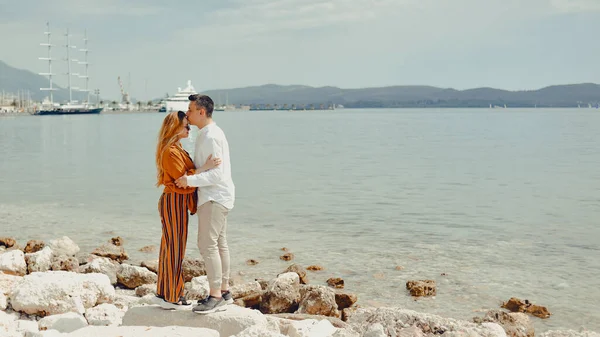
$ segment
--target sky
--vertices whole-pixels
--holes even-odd
[[[348,88],[376,87],[394,85],[429,85],[461,89],[491,87],[512,90],[532,90],[551,85],[589,82],[600,83],[600,0],[204,0],[200,1],[114,0],[0,0],[0,59],[12,66],[37,72],[45,72],[48,64],[38,59],[47,52],[39,43],[44,42],[46,23],[50,21],[55,57],[60,58],[66,55],[64,34],[68,28],[72,34],[71,43],[81,49],[84,30],[89,37],[90,87],[100,89],[101,97],[120,98],[118,75],[132,97],[143,100],[163,97],[174,92],[191,80],[197,91],[233,88],[267,84],[294,84]],[[58,60],[54,68],[57,74],[66,73],[66,62]],[[58,85],[66,85],[66,75],[57,75]]]

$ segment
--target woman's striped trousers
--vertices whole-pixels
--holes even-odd
[[[163,193],[159,200],[159,212],[162,224],[162,235],[159,256],[157,290],[157,295],[164,298],[167,302],[177,303],[184,292],[183,261],[186,249],[188,230],[188,221],[189,219],[188,210],[193,209],[197,200],[196,193],[187,194],[171,193]]]

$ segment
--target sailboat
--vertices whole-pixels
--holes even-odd
[[[43,57],[39,59],[48,61],[48,73],[41,73],[40,75],[48,76],[49,84],[49,88],[39,88],[43,91],[50,91],[50,99],[47,105],[44,105],[34,114],[39,115],[60,115],[83,114],[99,114],[104,108],[89,106],[89,97],[90,93],[88,87],[89,81],[87,56],[89,51],[87,48],[87,32],[84,38],[85,48],[80,50],[85,53],[85,62],[76,61],[80,64],[85,65],[85,75],[81,76],[76,73],[72,73],[71,68],[71,62],[70,51],[76,47],[71,45],[69,32],[67,29],[66,36],[67,42],[66,46],[67,50],[67,57],[66,59],[68,72],[67,73],[68,79],[69,101],[65,104],[55,104],[53,100],[53,92],[57,89],[53,87],[52,76],[52,60],[51,52],[52,46],[51,39],[51,35],[49,23],[47,23],[47,31],[43,34],[47,35],[47,42],[40,45],[48,47],[48,57]],[[73,88],[71,84],[71,79],[72,75],[76,75],[80,78],[85,78],[85,89],[79,91],[87,92],[87,101],[83,103],[79,103],[73,100],[72,95],[73,89],[78,90],[78,88]]]

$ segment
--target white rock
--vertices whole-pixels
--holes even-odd
[[[117,282],[122,285],[130,289],[134,289],[144,284],[150,284],[157,283],[157,275],[144,267],[135,266],[127,264],[122,264],[120,268],[117,273]]]
[[[41,250],[37,252],[25,254],[25,259],[27,264],[27,268],[29,273],[38,272],[44,272],[50,270],[52,262],[53,254],[54,254],[51,248],[46,246]]]
[[[591,331],[584,330],[580,331],[568,330],[551,330],[538,335],[541,337],[600,337],[600,333]]]
[[[378,323],[370,325],[369,325],[363,335],[363,337],[386,337],[388,336],[382,324]]]
[[[107,275],[109,277],[111,284],[115,285],[117,282],[117,272],[119,271],[120,267],[119,263],[108,258],[102,257],[97,257],[90,262],[80,267],[80,273],[99,273]]]
[[[35,273],[25,276],[18,286],[13,289],[9,296],[10,302],[14,310],[30,314],[51,315],[72,312],[83,313],[86,308],[90,308],[102,303],[112,302],[115,296],[115,291],[107,276],[102,274],[80,274],[63,271],[52,271],[43,273]]]
[[[115,298],[113,302],[114,305],[118,308],[125,311],[129,308],[135,306],[140,305],[144,303],[142,298],[135,296],[128,295],[117,293],[116,292]],[[147,304],[151,304],[151,303],[150,299],[147,303]]]
[[[60,337],[69,336],[69,334],[64,334],[56,330],[45,330],[47,331],[30,332],[26,332],[24,336],[25,337]]]
[[[16,322],[18,318],[19,315],[15,313],[10,314],[5,312],[6,311],[0,311],[0,336],[10,335],[14,335],[16,332],[15,330],[16,326]]]
[[[2,310],[3,311],[7,309],[8,304],[7,300],[7,296],[2,292],[0,292],[0,310]]]
[[[88,326],[88,327],[78,330],[67,335],[64,337],[114,337],[118,336],[125,337],[163,337],[167,336],[172,337],[194,336],[203,337],[218,337],[221,335],[217,331],[205,328],[200,328],[176,326],[158,327],[152,326],[110,327]]]
[[[223,336],[229,336],[237,334],[250,327],[256,325],[267,326],[267,321],[265,316],[258,311],[240,307],[235,305],[228,305],[225,311],[208,314],[197,314],[191,311],[166,311],[155,305],[130,308],[123,318],[123,326],[169,326],[174,325],[179,326],[200,327],[204,327],[216,330]]]
[[[259,282],[255,281],[241,284],[237,284],[231,287],[230,290],[233,298],[235,299],[245,297],[249,295],[262,292],[262,288]]]
[[[291,320],[281,318],[272,316],[270,315],[264,315],[267,320],[267,329],[274,332],[282,333],[283,334],[286,330],[287,332],[287,326],[284,325],[287,324],[291,324]]]
[[[267,328],[267,327],[260,325],[256,325],[248,328],[242,331],[238,334],[231,337],[284,337],[287,335],[280,334],[282,333],[272,331]]]
[[[38,324],[40,330],[56,330],[60,332],[68,333],[87,326],[88,324],[84,317],[80,314],[72,312],[48,316],[41,319]]]
[[[199,300],[203,299],[207,297],[209,293],[209,283],[206,276],[197,276],[199,277],[194,277],[191,281],[185,284],[186,298],[190,300]]]
[[[48,245],[52,250],[55,256],[59,256],[63,255],[70,256],[75,256],[80,250],[79,246],[72,241],[69,237],[63,236],[62,238],[56,239],[49,241]]]
[[[25,275],[27,271],[27,265],[25,261],[25,256],[23,252],[19,250],[11,250],[0,254],[0,271],[8,274],[19,275]]]
[[[111,304],[103,303],[98,306],[86,310],[85,316],[89,325],[102,326],[116,326],[121,325],[124,312],[118,309],[115,305]]]
[[[485,322],[481,325],[487,328],[491,331],[495,331],[495,335],[499,337],[506,337],[506,333],[504,329],[499,324],[490,322]]]
[[[8,295],[19,282],[22,281],[23,277],[21,276],[11,275],[0,272],[0,293],[2,293],[6,295]]]
[[[289,327],[287,333],[288,336],[293,337],[327,337],[331,335],[336,332],[336,328],[327,320],[321,320],[307,319],[305,320],[297,321],[293,321]]]
[[[38,332],[39,330],[38,322],[37,321],[27,320],[17,320],[16,330],[23,333],[24,334],[28,332]]]
[[[338,328],[334,334],[330,336],[335,337],[360,337],[360,334],[350,329],[340,328]],[[405,336],[401,334],[400,334],[400,336]]]
[[[135,294],[136,296],[141,297],[148,295],[155,295],[156,293],[157,288],[157,284],[145,284],[135,288]]]
[[[290,312],[295,307],[296,307],[300,299],[300,283],[298,274],[294,272],[289,272],[281,274],[270,282],[265,292],[263,293],[260,308],[262,312],[270,314],[283,313]]]
[[[426,313],[417,312],[400,308],[358,308],[354,314],[349,318],[348,323],[352,329],[362,334],[367,332],[369,325],[378,323],[381,324],[386,335],[396,335],[401,329],[412,326],[429,326],[432,332],[446,336],[471,336],[494,337],[505,337],[504,329],[501,335],[496,326],[489,325],[489,326],[477,324],[471,322],[452,319]]]

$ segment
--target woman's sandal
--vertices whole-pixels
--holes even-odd
[[[157,295],[156,298],[160,300],[159,301],[155,301],[155,303],[160,305],[162,309],[177,310],[188,310],[192,307],[193,303],[189,301],[186,300],[184,296],[180,297],[178,302],[174,303],[166,301],[163,296],[161,296]]]

